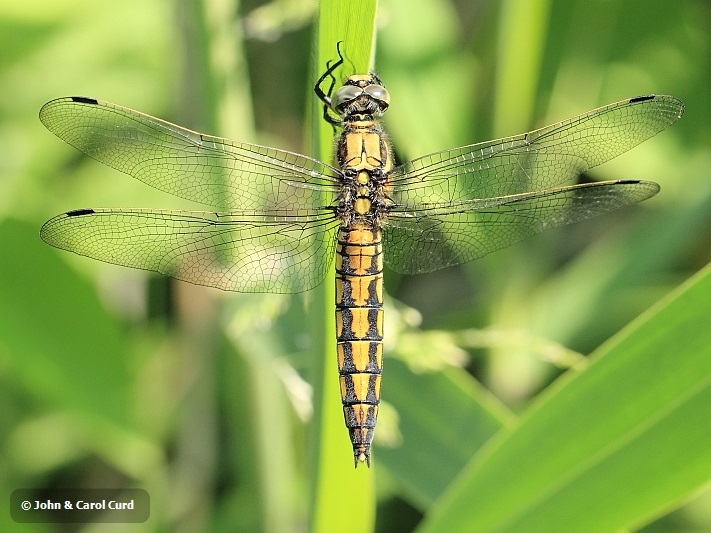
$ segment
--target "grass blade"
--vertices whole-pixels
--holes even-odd
[[[711,331],[707,326],[711,310],[711,268],[708,267],[597,350],[588,369],[567,376],[548,390],[514,430],[503,435],[474,460],[428,518],[420,531],[610,531],[639,526],[668,511],[708,481],[711,470],[711,427],[706,420],[711,399]]]
[[[311,529],[315,531],[372,531],[375,519],[375,501],[372,469],[361,467],[355,470],[347,431],[344,424],[336,371],[334,310],[334,282],[327,280],[316,292],[316,300],[320,302],[321,313],[315,312],[313,316],[321,316],[322,325],[315,345],[319,347],[323,356],[321,364],[316,363],[317,375],[314,380],[314,431],[317,451],[314,455],[312,481]],[[370,69],[375,31],[376,1],[342,2],[335,0],[323,0],[320,5],[316,50],[312,79],[315,83],[327,66],[325,62],[337,60],[337,42],[344,41],[341,46],[346,62],[336,75],[336,83],[340,83],[345,75],[366,72]],[[323,108],[310,91],[310,99],[312,103],[313,143],[316,157],[324,161],[332,161],[333,128],[322,119]],[[344,512],[344,504],[351,508],[351,512]]]

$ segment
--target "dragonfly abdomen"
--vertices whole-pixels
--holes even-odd
[[[381,235],[380,230],[364,224],[354,224],[339,230],[336,252],[336,307],[337,351],[344,416],[353,447],[355,463],[365,462],[370,466],[370,448],[377,419],[382,368],[383,330],[383,268]]]

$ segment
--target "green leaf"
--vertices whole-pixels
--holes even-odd
[[[313,531],[372,531],[375,520],[375,498],[373,484],[373,471],[362,466],[354,471],[352,452],[344,422],[336,372],[334,311],[334,284],[328,281],[315,291],[315,299],[322,304],[313,306],[314,316],[320,317],[316,347],[321,349],[323,358],[314,364],[318,374],[314,378],[314,408],[313,431],[315,446],[312,469],[311,522]],[[326,62],[338,60],[337,43],[342,40],[341,50],[346,63],[335,73],[336,83],[340,83],[344,75],[368,72],[374,46],[376,1],[342,2],[335,0],[323,0],[320,5],[316,47],[316,62],[312,70],[314,83],[326,69]],[[311,92],[314,145],[317,149],[315,156],[327,162],[332,160],[333,128],[322,119],[323,108]],[[352,512],[343,513],[343,502],[351,499]]]
[[[59,255],[40,240],[35,226],[6,219],[0,226],[0,241],[3,251],[0,257],[0,297],[0,350],[7,353],[18,380],[37,395],[56,407],[126,427],[129,420],[129,376],[124,357],[126,349],[125,337],[118,323],[107,313],[88,282],[83,280],[59,259]]]
[[[507,425],[512,424],[515,418],[463,369],[449,366],[441,371],[415,373],[398,358],[389,358],[386,362],[386,378],[383,386],[387,393],[384,399],[397,410],[397,432],[400,437],[398,446],[379,445],[376,437],[377,456],[402,487],[411,502],[423,512],[436,500],[477,450],[490,438]],[[387,428],[380,427],[381,432]]]
[[[504,433],[476,457],[427,518],[420,531],[470,531],[487,532],[614,531],[627,527],[638,527],[676,506],[711,478],[711,426],[707,421],[711,398],[711,329],[707,328],[711,310],[711,268],[707,268],[675,292],[598,349],[591,358],[592,364],[582,372],[572,372],[546,391],[516,428]]]

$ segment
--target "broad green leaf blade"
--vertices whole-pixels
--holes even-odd
[[[60,256],[40,241],[35,228],[13,220],[6,220],[0,226],[0,241],[3,251],[0,257],[0,300],[0,351],[7,353],[18,382],[59,409],[67,409],[82,416],[126,427],[130,424],[129,375],[125,360],[126,342],[120,326],[106,311],[88,284],[73,272],[60,260]]]
[[[513,430],[504,434],[475,460],[439,503],[420,531],[534,532],[567,531],[586,532],[612,531],[641,525],[674,507],[711,479],[711,424],[707,423],[711,400],[711,329],[707,327],[711,316],[711,268],[707,268],[602,346],[591,358],[592,364],[582,372],[568,375],[550,389]]]
[[[313,435],[316,449],[312,457],[311,531],[372,531],[375,520],[375,497],[373,487],[373,470],[362,466],[355,470],[353,464],[353,456],[341,405],[335,349],[334,282],[327,281],[314,292],[315,300],[322,303],[312,306],[315,316],[321,318],[322,323],[317,329],[321,340],[314,343],[321,351],[322,359],[315,362]],[[316,62],[312,67],[312,80],[314,84],[326,68],[326,61],[337,61],[337,42],[342,41],[341,49],[347,62],[336,74],[336,83],[342,82],[337,76],[369,71],[374,43],[376,0],[367,0],[356,2],[341,2],[337,0],[323,0],[320,4],[315,56]],[[311,91],[314,156],[326,162],[332,161],[333,128],[322,119],[323,107]],[[373,467],[377,468],[377,455],[373,454]]]
[[[402,487],[411,503],[424,512],[431,506],[466,464],[470,457],[490,438],[507,425],[513,425],[515,418],[487,392],[463,369],[451,367],[435,372],[414,373],[400,359],[388,358],[386,378],[383,386],[387,392],[385,400],[396,408],[398,416],[398,430],[401,440],[398,446],[379,445],[376,437],[377,457]]]

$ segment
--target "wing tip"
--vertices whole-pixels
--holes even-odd
[[[685,108],[683,101],[676,97],[671,95],[659,94],[650,94],[648,95],[642,95],[631,98],[627,101],[628,104],[633,105],[654,100],[658,100],[666,103],[666,105],[675,110],[674,121],[678,120],[683,115]]]
[[[93,98],[80,96],[72,96],[68,97],[62,97],[51,100],[45,103],[40,110],[39,115],[41,122],[52,131],[47,120],[47,114],[51,112],[52,108],[69,102],[90,105],[99,105],[99,100]]]
[[[40,230],[40,236],[44,241],[53,246],[64,249],[68,249],[60,244],[54,235],[54,230],[55,226],[68,218],[77,217],[95,214],[96,213],[94,209],[86,208],[74,210],[59,214],[46,221],[42,226]]]

